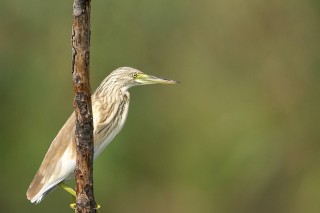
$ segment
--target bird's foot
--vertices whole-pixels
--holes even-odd
[[[75,211],[76,209],[76,193],[74,189],[68,186],[63,182],[62,182],[58,184],[59,186],[60,187],[66,191],[70,194],[72,195],[72,198],[73,200],[75,202],[70,204],[70,208],[74,209]],[[102,207],[98,204],[97,203],[95,209],[97,210],[101,208]],[[99,212],[98,210],[97,212]]]
[[[76,210],[76,203],[71,203],[70,206],[70,208]],[[95,205],[97,206],[93,209],[97,210],[98,213],[99,213],[99,209],[102,207],[98,204]]]
[[[76,203],[71,203],[70,206],[70,208],[75,210],[76,208]]]

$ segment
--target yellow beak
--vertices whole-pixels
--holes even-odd
[[[157,77],[145,74],[138,74],[138,75],[135,80],[137,82],[143,85],[150,84],[175,84],[180,82],[178,82],[173,80]]]

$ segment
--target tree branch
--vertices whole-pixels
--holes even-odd
[[[94,149],[93,138],[93,124],[90,87],[89,74],[90,39],[90,0],[74,0],[73,7],[73,14],[74,18],[72,32],[72,72],[74,92],[74,101],[73,103],[76,116],[76,148],[77,152],[75,173],[76,183],[76,192],[77,196],[76,203],[76,211],[79,213],[90,213],[95,212],[96,203],[95,203],[93,191],[93,153]]]

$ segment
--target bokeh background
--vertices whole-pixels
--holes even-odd
[[[201,0],[197,1],[185,0],[140,1],[122,0],[92,0],[91,82],[93,91],[108,73],[120,66],[132,66],[150,74],[168,77],[183,82],[176,86],[149,86],[131,89],[131,105],[127,122],[122,132],[96,161],[94,169],[95,195],[104,212],[161,213],[165,212],[202,213],[316,213],[320,212],[320,133],[319,128],[320,112],[319,84],[320,76],[320,3],[316,0],[259,0]],[[2,0],[0,4],[0,160],[1,164],[0,185],[0,212],[73,212],[68,206],[71,200],[67,194],[58,188],[39,205],[31,205],[25,196],[25,192],[52,140],[72,111],[71,50],[72,1]]]

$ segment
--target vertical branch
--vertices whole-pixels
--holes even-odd
[[[73,14],[74,18],[72,32],[72,72],[74,92],[74,103],[73,103],[76,116],[76,148],[77,152],[75,173],[76,183],[76,192],[77,196],[76,203],[76,209],[78,213],[90,213],[95,212],[95,206],[96,206],[93,193],[93,153],[94,149],[93,138],[93,124],[90,87],[89,76],[90,35],[90,0],[74,0],[73,7]]]

